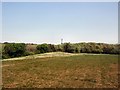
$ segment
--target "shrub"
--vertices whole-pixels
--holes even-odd
[[[63,52],[64,50],[63,49],[63,45],[55,45],[55,47],[56,51],[60,51]]]
[[[49,51],[49,48],[47,44],[42,44],[40,45],[39,45],[35,48],[37,48],[37,53],[45,53]]]
[[[9,58],[11,57],[5,54],[2,54],[2,58],[5,59]]]
[[[11,44],[6,44],[4,48],[3,54],[2,58],[3,56],[3,58],[7,56],[8,57],[15,57],[24,56],[25,54],[25,44],[23,43],[15,43],[17,44],[13,43],[9,43]]]
[[[75,53],[75,49],[74,45],[73,45],[69,43],[64,43],[63,48],[64,52],[73,53]]]
[[[55,52],[56,50],[55,46],[51,44],[48,44],[48,52]]]

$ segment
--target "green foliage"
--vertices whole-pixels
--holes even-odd
[[[49,49],[48,44],[43,44],[39,45],[35,48],[37,48],[37,52],[40,53],[45,53],[49,51]]]
[[[57,51],[62,51],[60,52],[65,51],[63,49],[63,45],[55,45],[56,52]]]
[[[24,55],[26,56],[30,55],[34,55],[36,53],[34,52],[30,52],[26,51]]]
[[[2,58],[8,58],[17,57],[31,55],[40,53],[53,52],[62,51],[60,52],[76,53],[89,53],[104,54],[120,54],[120,44],[111,44],[99,43],[95,43],[92,42],[88,43],[66,43],[57,45],[49,44],[42,44],[38,45],[32,44],[16,43],[6,43],[2,44],[2,47],[0,49],[0,55],[2,52]]]
[[[3,55],[2,57],[5,58],[7,58],[12,57],[10,58],[14,57],[18,57],[26,55],[25,54],[25,44],[23,43],[9,43],[11,44],[7,44],[4,46]]]
[[[64,52],[73,53],[79,53],[80,52],[79,47],[78,48],[75,44],[65,43],[64,42],[63,47]]]
[[[55,52],[56,50],[55,46],[52,44],[48,44],[48,52]]]
[[[5,59],[9,58],[11,57],[7,54],[2,54],[2,58]]]
[[[76,47],[75,49],[75,53],[79,53],[80,52],[79,48]]]
[[[39,45],[36,47],[37,51],[37,53],[44,53],[49,52],[53,52],[57,51],[57,50],[53,44],[42,44],[40,45]]]
[[[109,44],[97,43],[84,43],[80,46],[82,46],[81,51],[80,49],[81,53],[97,53],[110,54],[119,54],[119,52],[118,45],[114,44],[113,46],[113,44]]]

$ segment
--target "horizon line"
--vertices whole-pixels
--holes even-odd
[[[0,43],[4,44],[5,43],[19,43],[32,44],[55,44],[56,45],[61,44],[61,42],[59,43],[49,43],[45,42],[41,43],[31,42],[20,42],[8,41],[3,41],[5,42],[0,42]],[[84,42],[86,41],[80,41],[82,42],[63,42],[63,44],[66,43],[76,44],[77,43],[95,43],[108,44],[120,44],[119,42],[117,43],[113,43],[101,42],[89,41]]]

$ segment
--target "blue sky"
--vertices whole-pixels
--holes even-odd
[[[0,41],[2,41],[2,3],[0,1]]]
[[[51,2],[47,3],[37,2],[35,3],[31,2],[16,2],[18,3],[12,2],[6,2],[2,3],[2,23],[3,27],[2,32],[2,38],[3,42],[7,41],[8,42],[15,42],[36,43],[51,43],[56,44],[60,43],[60,39],[63,38],[64,42],[69,42],[73,43],[80,42],[93,42],[112,43],[118,43],[118,3],[116,2],[102,2],[104,3],[98,2],[81,2],[77,3],[69,2],[63,3],[57,2],[59,3]]]

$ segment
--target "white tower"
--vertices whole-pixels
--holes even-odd
[[[63,39],[61,39],[61,44],[63,44]]]

